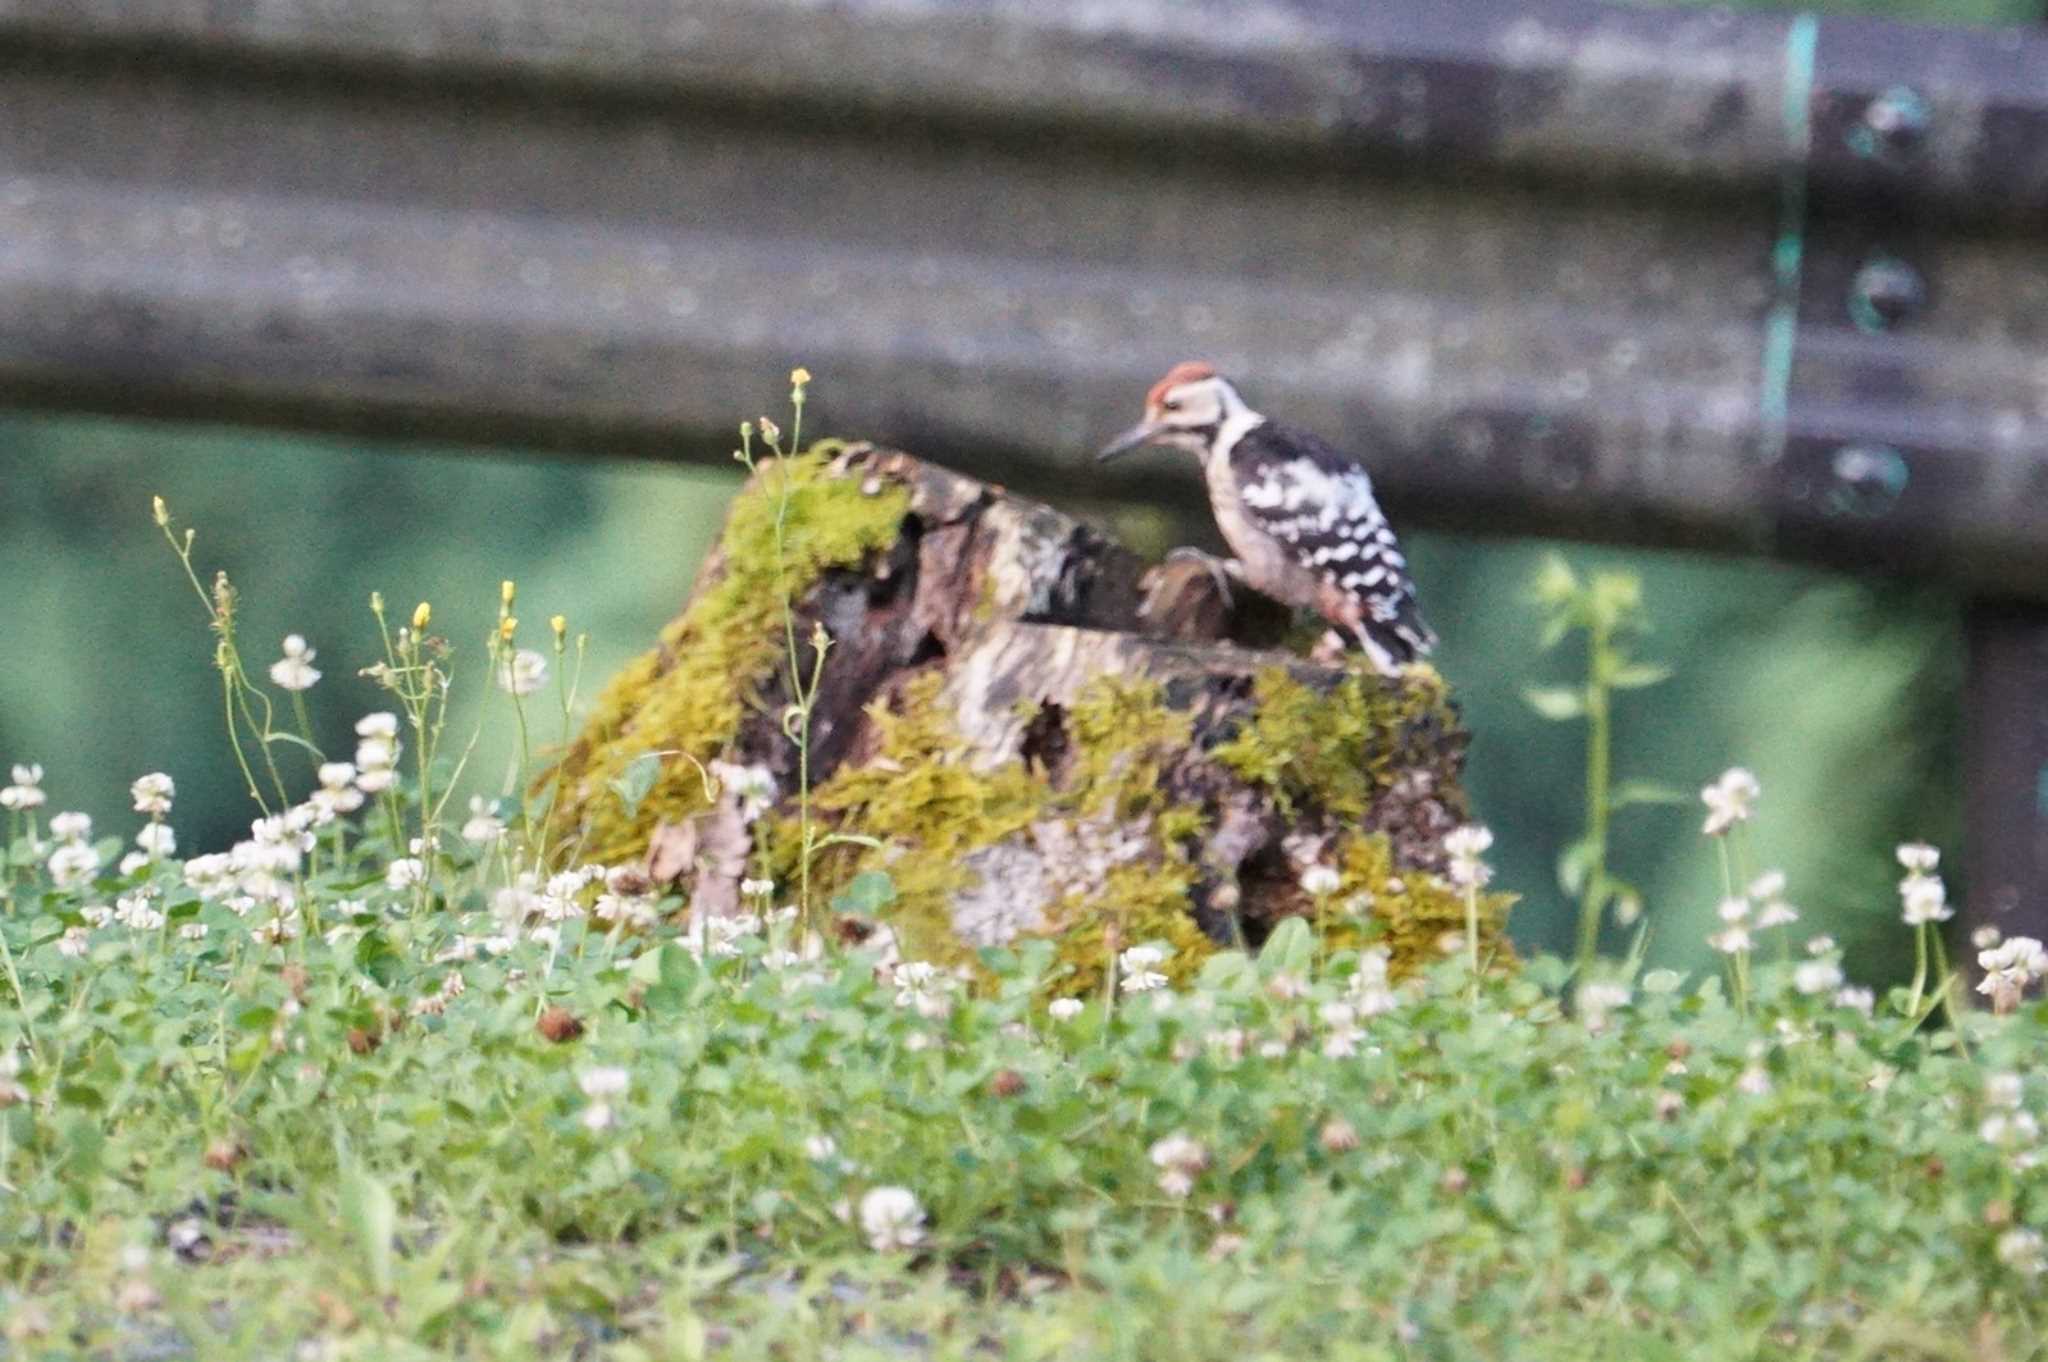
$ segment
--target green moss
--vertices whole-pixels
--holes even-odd
[[[734,500],[720,541],[724,569],[661,634],[659,646],[627,666],[597,699],[583,735],[561,768],[569,786],[557,820],[569,835],[585,824],[584,857],[609,864],[641,855],[657,820],[680,818],[705,807],[703,782],[693,763],[717,758],[738,733],[742,718],[787,656],[783,627],[783,601],[799,601],[828,569],[856,567],[866,555],[894,544],[909,505],[909,492],[892,482],[870,496],[858,477],[834,476],[827,465],[831,450],[821,444],[802,456],[765,462]],[[608,787],[637,757],[652,751],[683,754],[664,760],[661,777],[631,819]]]
[[[1443,957],[1446,938],[1453,934],[1462,939],[1466,926],[1466,907],[1461,891],[1429,872],[1403,872],[1395,866],[1388,840],[1383,834],[1348,831],[1338,839],[1333,860],[1340,877],[1340,887],[1324,901],[1328,905],[1318,926],[1318,935],[1334,950],[1375,944],[1389,951],[1391,972],[1396,978]],[[1508,949],[1503,931],[1514,895],[1488,892],[1480,896],[1478,918],[1482,950],[1498,958]]]
[[[1353,673],[1326,694],[1297,680],[1282,666],[1262,668],[1254,679],[1255,699],[1251,718],[1232,739],[1217,746],[1211,755],[1250,782],[1269,790],[1284,811],[1300,805],[1319,806],[1342,820],[1362,817],[1401,765],[1417,723],[1433,719],[1432,731],[1448,732],[1456,725],[1442,678],[1429,666],[1411,667],[1397,682]]]
[[[1024,860],[1043,854],[1038,838],[1057,839],[1085,858],[1128,836],[1143,839],[1140,852],[1112,861],[1097,878],[1048,894],[1039,934],[1055,941],[1059,994],[1086,995],[1101,989],[1114,949],[1146,941],[1167,942],[1174,951],[1164,970],[1178,983],[1192,977],[1219,947],[1200,930],[1191,911],[1192,893],[1203,872],[1196,856],[1211,820],[1197,807],[1173,801],[1160,775],[1191,739],[1191,716],[1168,707],[1156,682],[1107,677],[1090,685],[1063,715],[1070,755],[1059,787],[1017,760],[979,771],[968,762],[943,705],[941,676],[932,673],[905,687],[897,711],[871,710],[879,750],[871,761],[839,772],[814,794],[814,810],[829,826],[881,840],[883,849],[841,845],[826,851],[814,866],[813,891],[825,897],[863,871],[884,870],[894,878],[898,896],[887,917],[907,957],[975,967],[975,951],[954,931],[955,906],[982,886],[982,865],[1009,846]],[[1397,872],[1386,836],[1348,830],[1334,844],[1342,884],[1316,926],[1332,949],[1382,943],[1400,974],[1441,956],[1444,935],[1465,929],[1463,899],[1427,872]],[[1394,734],[1374,727],[1442,702],[1441,688],[1427,681],[1411,712],[1393,703],[1372,711],[1356,678],[1319,705],[1352,707],[1352,719],[1317,718],[1290,707],[1253,725],[1268,744],[1292,726],[1310,745],[1334,732],[1392,742]],[[1320,803],[1325,786],[1353,776],[1326,754],[1310,750],[1284,759],[1277,780],[1305,803]],[[787,879],[794,870],[797,829],[794,817],[781,821],[772,837],[777,877]],[[1481,900],[1482,937],[1496,949],[1510,897],[1490,894]],[[1264,691],[1283,703],[1312,692],[1280,675]],[[1355,778],[1346,797],[1363,800],[1371,782]],[[1370,905],[1362,915],[1337,912],[1340,903]],[[1314,918],[1316,905],[1303,893],[1298,911]],[[995,873],[1015,873],[1016,864],[998,864]]]
[[[1018,762],[1006,763],[988,772],[971,767],[937,697],[944,678],[932,672],[904,688],[900,713],[872,706],[868,712],[878,741],[873,759],[843,768],[813,793],[813,813],[840,829],[883,841],[883,850],[844,845],[826,850],[813,866],[813,891],[825,896],[863,870],[884,869],[892,876],[897,896],[889,914],[906,956],[951,964],[970,962],[973,953],[953,933],[949,911],[956,895],[974,883],[975,873],[965,858],[1026,830],[1045,808],[1050,792]],[[796,817],[783,818],[770,836],[771,860],[784,882],[793,882],[799,836]]]
[[[1058,991],[1081,992],[1099,986],[1111,945],[1161,939],[1177,948],[1169,972],[1186,978],[1214,949],[1187,911],[1197,870],[1187,846],[1207,825],[1200,810],[1172,804],[1160,787],[1160,770],[1189,739],[1189,718],[1166,707],[1156,683],[1107,677],[1092,684],[1064,714],[1072,762],[1060,788],[1015,759],[981,771],[969,764],[940,699],[941,677],[934,673],[905,687],[898,712],[869,711],[878,743],[875,758],[837,773],[814,793],[813,810],[837,828],[882,840],[884,849],[838,846],[822,854],[813,870],[814,891],[826,894],[864,870],[881,869],[893,876],[897,895],[888,917],[906,955],[946,964],[976,964],[974,950],[954,930],[954,911],[960,899],[983,885],[976,853],[999,855],[1007,843],[1024,856],[1042,856],[1034,837],[1063,840],[1085,854],[1132,835],[1144,840],[1138,855],[1115,861],[1097,884],[1045,888],[1042,934],[1059,942],[1058,958],[1072,967]],[[797,832],[793,817],[779,824],[771,840],[780,874],[793,870]]]

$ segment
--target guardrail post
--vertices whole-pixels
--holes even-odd
[[[1964,933],[1989,924],[2007,935],[2021,934],[2048,940],[2048,609],[2035,604],[1973,602],[1966,609],[1965,764],[1967,902],[1963,914]],[[1974,950],[1966,953],[1974,973]]]

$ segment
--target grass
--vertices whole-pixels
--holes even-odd
[[[223,707],[266,815],[231,853],[176,859],[171,781],[137,782],[138,849],[44,807],[37,769],[0,791],[8,833],[0,920],[0,1358],[1360,1358],[1842,1358],[2014,1360],[2042,1355],[2048,1200],[2040,1196],[2048,1005],[2026,997],[2048,959],[2008,942],[1994,1011],[1964,1008],[1934,925],[1947,913],[1932,848],[1904,848],[1902,897],[1928,968],[1881,1000],[1846,984],[1832,943],[1797,940],[1783,879],[1748,863],[1754,780],[1725,778],[1709,791],[1727,880],[1718,929],[1727,969],[1690,977],[1627,960],[1537,960],[1483,977],[1455,938],[1441,962],[1394,986],[1378,949],[1327,951],[1287,923],[1256,958],[1225,950],[1183,976],[1158,943],[1124,943],[1121,984],[1084,1003],[1058,998],[1051,946],[983,952],[984,983],[805,929],[797,885],[748,884],[746,915],[699,922],[630,867],[558,866],[575,849],[545,846],[548,789],[504,817],[486,800],[454,813],[467,747],[444,735],[443,700],[462,659],[431,634],[428,606],[380,636],[381,676],[405,714],[365,722],[355,770],[323,767],[311,798],[287,804],[319,755],[237,652],[233,589],[192,574],[222,651]],[[509,583],[481,670],[504,676],[521,731],[548,658],[520,655]],[[1477,829],[1457,858],[1468,901],[1488,876]],[[551,622],[564,722],[571,648]],[[188,571],[193,546],[158,515]],[[886,906],[887,885],[837,913]],[[1592,815],[1619,806],[1590,782]]]
[[[1756,966],[1745,1019],[1713,979],[1654,973],[1567,1016],[1563,965],[1540,960],[1471,1001],[1461,958],[1390,994],[1355,953],[1317,965],[1304,937],[1282,939],[1259,960],[1217,956],[1192,988],[1132,994],[1057,1020],[1041,999],[1046,955],[990,955],[1000,983],[987,997],[899,977],[862,952],[787,959],[772,924],[705,954],[671,926],[630,934],[573,913],[536,939],[485,909],[415,915],[411,894],[382,887],[374,837],[303,879],[334,929],[276,942],[169,864],[84,892],[17,882],[1,926],[22,988],[0,1121],[5,1357],[948,1357],[1512,1356],[2014,1358],[2038,1355],[2041,1197],[2030,1110],[2046,1099],[2044,1009],[1962,1016],[1969,1043],[1796,989],[1790,962]],[[58,949],[87,897],[151,894],[164,921],[90,929],[86,954]],[[876,1188],[904,1188],[916,1204],[880,1251],[860,1212]]]

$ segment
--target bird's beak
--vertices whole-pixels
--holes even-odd
[[[1101,449],[1097,456],[1098,462],[1108,462],[1152,442],[1163,431],[1160,422],[1147,419],[1129,429]]]

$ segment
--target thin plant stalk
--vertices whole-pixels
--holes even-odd
[[[1601,920],[1608,891],[1606,865],[1611,802],[1611,698],[1608,683],[1611,660],[1611,628],[1604,617],[1594,617],[1589,635],[1590,680],[1586,695],[1588,730],[1586,781],[1586,813],[1591,866],[1581,893],[1576,971],[1579,978],[1587,978],[1597,953]]]

